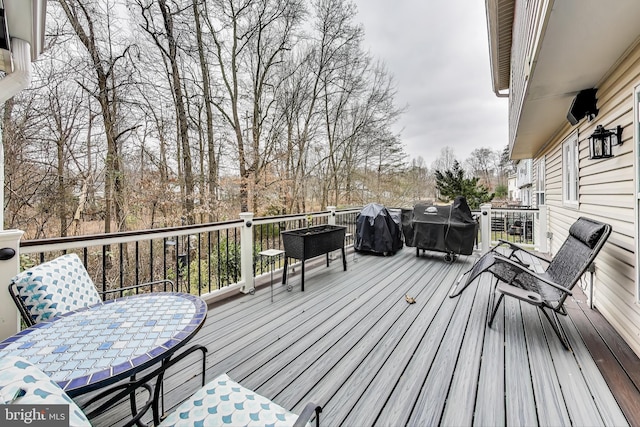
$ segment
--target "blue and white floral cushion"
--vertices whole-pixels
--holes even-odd
[[[42,371],[24,359],[18,357],[9,356],[0,358],[0,405],[18,404],[22,405],[41,404],[64,404],[69,405],[69,425],[75,427],[91,427],[90,423],[84,414],[72,399],[68,397],[64,391]]]
[[[184,427],[191,426],[272,426],[276,427],[293,425],[298,417],[262,396],[240,385],[229,378],[225,373],[207,384],[173,411],[160,425],[165,427],[172,426]]]
[[[20,297],[24,302],[35,324],[73,310],[102,302],[100,296],[79,257],[75,254],[67,254],[24,271],[13,278],[11,282],[16,284]]]

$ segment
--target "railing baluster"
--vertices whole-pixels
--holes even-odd
[[[220,251],[220,230],[217,230],[216,233],[217,243],[216,248],[217,246],[217,261],[218,259],[217,266],[217,285],[218,289],[222,288],[221,274]]]
[[[154,281],[154,267],[153,263],[154,255],[153,244],[154,246],[154,240],[150,238],[149,243],[149,260],[150,258],[149,265],[149,281],[152,282]]]
[[[119,246],[119,282],[120,288],[124,288],[124,245],[125,244],[121,243],[117,246]],[[120,296],[123,296],[122,292],[120,292]]]
[[[139,241],[136,241],[135,244],[135,283],[136,287],[140,283],[139,276],[139,264],[140,266],[139,259]],[[136,293],[139,293],[139,289],[137,287],[136,289]]]
[[[211,292],[211,239],[211,231],[207,231],[207,263],[208,267],[207,272],[207,279],[208,292]]]
[[[197,235],[198,248],[197,249],[197,261],[198,269],[197,267],[198,275],[198,295],[202,295],[202,286],[201,288],[202,280],[202,276],[201,272],[202,268],[201,263],[202,263],[201,254],[201,235],[199,232]]]
[[[106,280],[107,258],[107,245],[103,245],[102,248],[102,281],[103,297],[106,296],[107,287],[106,286],[107,280]]]
[[[168,276],[167,275],[167,238],[165,237],[164,236],[162,242],[163,246],[162,250],[163,258],[163,280],[167,280]],[[174,291],[176,290],[175,288]]]

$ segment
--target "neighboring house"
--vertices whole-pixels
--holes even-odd
[[[525,206],[527,207],[532,205],[532,186],[533,182],[532,177],[532,167],[533,163],[532,159],[525,159],[518,161],[516,168],[517,172],[517,184],[520,194],[521,206]]]
[[[511,203],[516,202],[520,202],[520,191],[517,184],[517,177],[518,176],[514,175],[508,178],[508,202]]]
[[[486,0],[493,89],[497,96],[509,96],[509,128],[510,152],[513,159],[533,159],[534,203],[547,205],[550,249],[554,254],[567,235],[569,226],[581,215],[612,224],[613,232],[597,260],[594,304],[640,356],[640,317],[638,263],[640,180],[637,175],[640,170],[638,145],[640,127],[640,0],[565,0],[559,1],[525,0]],[[589,156],[589,139],[599,124],[607,130],[622,126],[622,145],[613,146],[611,158],[594,160]],[[596,101],[597,108],[590,101]]]

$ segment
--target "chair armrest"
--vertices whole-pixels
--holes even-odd
[[[526,264],[525,262],[518,257],[516,253],[521,251],[546,263],[550,263],[550,260],[535,253],[517,244],[508,241],[503,239],[499,239],[499,245],[492,249],[492,251],[496,251],[494,250],[501,245],[507,245],[512,252],[507,258],[510,258],[516,254],[515,256],[521,263]]]
[[[314,414],[316,415],[316,427],[319,427],[320,424],[319,419],[319,415],[322,411],[322,408],[318,405],[310,401],[305,407],[298,417],[296,421],[293,425],[293,427],[302,427],[306,425],[311,419]]]
[[[551,281],[548,279],[543,277],[537,273],[527,268],[521,264],[501,255],[496,253],[494,256],[496,260],[511,265],[515,269],[519,269],[521,274],[527,274],[533,277],[538,280],[543,282],[569,295],[573,295],[572,294],[571,290],[561,285]]]
[[[515,286],[500,282],[496,288],[499,292],[530,303],[539,306],[543,305],[544,301],[540,294],[535,292],[526,290]]]
[[[173,281],[166,279],[160,280],[149,282],[142,283],[121,288],[114,289],[110,290],[102,291],[98,292],[103,296],[109,294],[121,292],[134,289],[138,289],[142,287],[149,286],[153,291],[153,286],[158,285],[164,285],[165,289],[168,287],[170,288],[171,292],[173,292],[175,286]]]

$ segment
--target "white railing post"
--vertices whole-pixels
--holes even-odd
[[[336,206],[329,206],[327,207],[330,211],[330,215],[328,219],[328,224],[331,225],[335,225],[336,223]]]
[[[253,212],[244,212],[239,214],[244,223],[241,229],[241,286],[242,284],[241,292],[245,293],[252,293],[255,291],[254,286],[253,252],[253,251]]]
[[[330,212],[330,214],[328,218],[328,225],[336,225],[336,206],[327,206],[327,208]],[[334,252],[329,253],[329,258],[332,262],[335,258],[334,257]]]
[[[547,205],[538,205],[538,229],[536,234],[535,232],[535,237],[536,241],[534,242],[535,248],[538,252],[545,253],[549,253],[548,244],[548,234]]]
[[[0,232],[0,254],[9,256],[13,250],[14,254],[10,259],[0,260],[0,281],[3,285],[0,290],[0,340],[4,339],[17,333],[20,327],[20,316],[16,306],[8,292],[8,286],[10,279],[16,275],[19,271],[20,266],[19,247],[19,242],[23,234],[22,230],[5,230]]]
[[[481,253],[484,254],[488,252],[490,248],[491,244],[491,204],[485,204],[480,206],[481,212],[480,224],[481,230]]]

